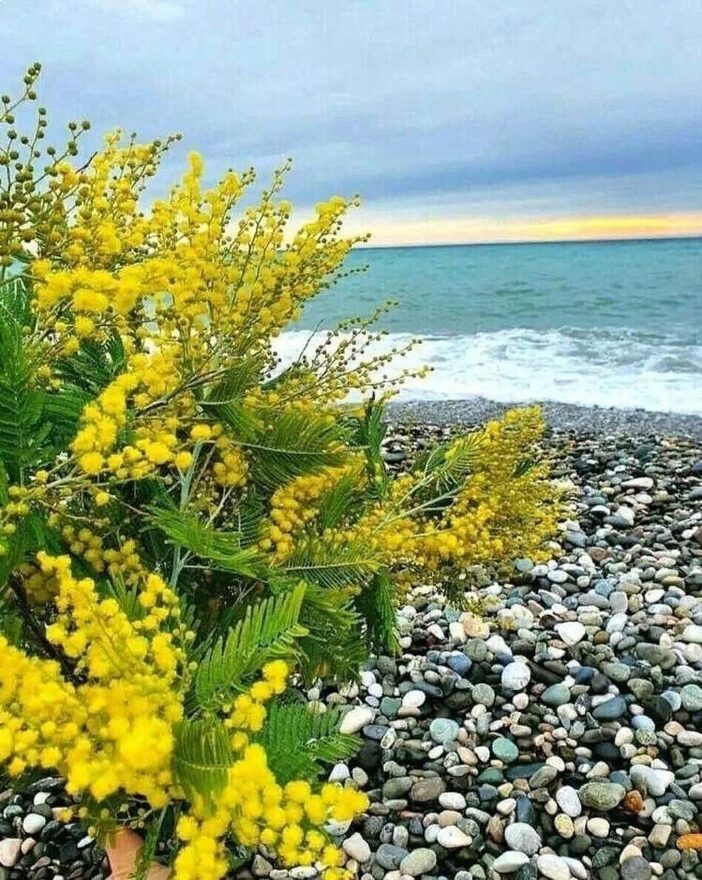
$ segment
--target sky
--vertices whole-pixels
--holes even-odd
[[[351,231],[371,230],[374,245],[655,236],[702,234],[702,52],[702,4],[697,0],[511,0],[77,0],[0,0],[0,90],[12,92],[25,66],[37,59],[44,65],[40,97],[56,121],[88,117],[98,133],[119,126],[146,139],[180,130],[185,138],[165,163],[165,178],[178,176],[189,148],[201,151],[213,178],[228,167],[257,167],[263,181],[287,155],[296,161],[286,192],[303,213],[331,194],[361,194],[364,203],[350,221]]]

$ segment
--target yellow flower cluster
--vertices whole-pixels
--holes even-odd
[[[270,551],[276,560],[282,560],[289,556],[295,545],[295,534],[299,532],[319,514],[318,502],[340,479],[356,468],[355,463],[339,467],[327,467],[316,473],[304,474],[275,490],[271,498],[269,520],[264,529],[259,545],[262,550]]]
[[[185,656],[163,624],[179,622],[176,597],[157,575],[149,575],[138,594],[143,616],[135,621],[129,620],[113,598],[100,599],[91,580],[73,578],[68,558],[39,555],[40,572],[58,582],[57,598],[58,620],[47,629],[47,638],[74,662],[86,681],[78,686],[65,681],[58,662],[29,657],[0,637],[0,664],[5,671],[0,684],[0,761],[9,763],[9,773],[16,775],[33,765],[65,773],[68,790],[76,795],[86,790],[99,801],[118,792],[143,795],[155,809],[177,796],[178,788],[172,774],[173,729],[184,713],[178,683]],[[266,714],[265,703],[285,690],[290,672],[286,663],[278,659],[263,666],[260,679],[236,698],[226,722],[237,757],[229,769],[227,784],[212,804],[196,798],[189,813],[180,818],[177,833],[183,844],[175,860],[175,880],[218,880],[228,868],[224,840],[229,833],[246,847],[266,846],[287,866],[317,864],[327,880],[341,880],[342,855],[320,829],[328,820],[345,821],[368,808],[365,794],[328,783],[317,794],[307,781],[295,781],[280,787],[269,767],[264,749],[249,739],[261,730]]]
[[[79,556],[86,560],[96,572],[102,572],[105,568],[102,537],[94,532],[86,526],[79,528],[72,524],[67,524],[62,529],[62,534],[65,539],[72,554]]]
[[[31,264],[35,308],[41,331],[46,374],[50,381],[55,364],[78,352],[89,340],[99,343],[117,339],[126,355],[126,368],[84,409],[82,422],[71,444],[75,492],[87,489],[99,507],[114,499],[113,482],[143,479],[162,469],[184,473],[194,461],[189,427],[209,427],[202,390],[228,376],[233,367],[250,362],[259,365],[259,375],[239,390],[250,420],[289,405],[306,405],[318,415],[319,405],[345,397],[351,389],[379,390],[383,383],[372,377],[384,371],[392,354],[369,355],[367,349],[378,337],[368,332],[369,323],[350,323],[332,337],[338,342],[301,361],[281,385],[266,385],[265,378],[276,368],[272,340],[300,311],[305,302],[333,283],[350,248],[365,237],[343,238],[340,227],[345,213],[357,200],[335,197],[317,206],[315,217],[291,236],[285,234],[292,206],[278,197],[290,163],[281,166],[259,204],[246,209],[239,223],[232,223],[232,211],[254,174],[227,172],[211,190],[203,187],[204,166],[200,155],[190,153],[186,174],[167,196],[144,209],[139,197],[173,139],[141,145],[116,133],[108,136],[103,150],[78,169],[65,157],[53,164],[49,185],[57,202],[65,201],[56,230],[36,241]],[[213,449],[208,451],[208,501],[215,510],[221,495],[246,488],[250,465],[238,437],[213,424]]]
[[[546,477],[545,465],[524,462],[525,450],[534,449],[545,428],[541,411],[536,407],[508,411],[502,420],[489,422],[481,431],[469,479],[438,524],[436,530],[421,540],[420,549],[431,561],[449,558],[469,565],[508,562],[521,554],[537,559],[545,556],[544,542],[556,532],[561,508]]]
[[[135,440],[133,444],[126,444],[113,452],[118,443],[119,432],[126,427],[129,397],[133,394],[133,404],[137,409],[146,407],[173,391],[178,381],[172,353],[159,352],[151,355],[139,354],[131,357],[128,371],[118,376],[100,395],[95,402],[87,405],[83,411],[82,426],[72,443],[72,450],[77,457],[80,468],[86,475],[97,475],[107,469],[119,479],[141,479],[162,465],[171,464],[182,470],[186,469],[192,460],[190,451],[182,447],[175,432],[178,426],[178,418],[153,419],[134,427]]]
[[[248,744],[248,734],[261,732],[266,716],[265,703],[274,696],[284,693],[289,675],[288,666],[283,660],[268,662],[262,669],[262,679],[254,683],[247,693],[238,695],[235,699],[231,714],[225,723],[228,728],[232,728],[235,732],[232,736],[232,746],[237,752]]]
[[[26,515],[31,509],[30,503],[32,499],[32,490],[24,486],[11,486],[7,489],[10,500],[0,510],[0,523],[2,523],[2,533],[6,535],[11,535],[15,534],[17,527],[16,522]]]
[[[415,515],[382,521],[374,535],[382,547],[400,551],[409,563],[426,569],[439,571],[446,566],[467,567],[483,563],[500,564],[521,555],[537,558],[544,554],[544,543],[555,532],[561,511],[542,465],[524,466],[525,450],[533,450],[545,428],[539,407],[509,410],[501,420],[489,422],[470,445],[470,475],[438,517],[428,515],[419,503]],[[466,440],[461,438],[447,451],[447,461],[464,452]],[[396,484],[393,491],[411,495],[412,477],[408,476]]]
[[[86,722],[86,709],[76,695],[75,687],[63,680],[59,663],[27,656],[24,652],[10,645],[5,637],[0,636],[0,666],[3,671],[0,681],[0,762],[8,762],[9,773],[14,776],[21,774],[28,767],[36,766],[53,768],[61,766],[64,754],[75,746],[76,739]]]
[[[230,769],[226,788],[217,796],[217,808],[208,815],[195,810],[180,819],[177,828],[178,837],[187,844],[179,852],[175,861],[175,880],[218,880],[227,870],[223,839],[230,831],[242,845],[252,848],[262,846],[274,851],[286,867],[315,865],[323,871],[324,880],[341,880],[345,873],[340,867],[343,860],[340,850],[329,843],[327,836],[319,829],[328,821],[347,821],[368,808],[367,795],[353,789],[331,784],[324,785],[317,794],[306,781],[293,781],[284,786],[278,784],[268,765],[265,751],[259,744],[245,746],[241,757]]]
[[[54,598],[58,591],[59,582],[54,573],[50,572],[44,572],[40,566],[30,562],[21,564],[17,572],[22,578],[22,584],[29,602],[34,605],[42,605]]]
[[[116,547],[105,547],[103,537],[85,526],[79,528],[72,524],[64,525],[61,531],[72,554],[79,556],[87,561],[96,572],[101,573],[106,571],[114,578],[120,577],[129,586],[135,585],[148,574],[141,562],[135,539],[116,541]]]
[[[215,442],[216,456],[212,468],[214,482],[221,487],[230,488],[241,487],[245,485],[247,476],[249,470],[247,461],[241,449],[237,447],[227,435],[223,434]]]
[[[118,791],[144,795],[154,806],[165,804],[169,797],[174,724],[183,716],[182,699],[174,685],[185,654],[163,624],[177,624],[180,617],[176,598],[157,575],[149,575],[138,596],[145,614],[138,620],[130,621],[113,598],[100,599],[92,579],[74,579],[68,557],[52,557],[40,552],[38,560],[42,573],[58,581],[56,600],[58,618],[47,629],[47,638],[85,675],[86,683],[74,686],[64,681],[57,663],[27,657],[3,641],[0,645],[0,663],[14,672],[3,683],[1,706],[3,726],[12,733],[12,741],[5,740],[5,759],[11,754],[10,772],[16,774],[33,765],[57,768],[66,778],[69,792],[89,791],[98,801]]]
[[[229,770],[226,786],[216,797],[214,806],[200,802],[193,803],[190,812],[180,818],[177,828],[178,838],[186,844],[179,851],[174,864],[175,880],[217,880],[225,874],[228,866],[224,844],[225,837],[231,832],[240,844],[252,848],[263,846],[275,853],[285,866],[316,865],[325,870],[325,880],[341,880],[342,852],[329,844],[327,836],[319,829],[329,820],[343,821],[353,818],[368,807],[367,797],[354,789],[328,783],[316,794],[309,782],[298,780],[281,787],[268,765],[266,753],[261,744],[250,744],[249,737],[262,729],[266,715],[265,702],[285,691],[290,670],[284,661],[278,660],[263,665],[260,679],[236,699],[225,725],[232,731],[232,747],[239,756]]]
[[[146,571],[141,561],[136,543],[132,538],[117,543],[117,547],[109,547],[102,550],[102,557],[109,573],[114,578],[120,578],[129,586],[134,586],[146,575]]]

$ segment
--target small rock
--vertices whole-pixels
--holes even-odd
[[[16,863],[20,855],[21,849],[21,840],[17,838],[6,838],[0,841],[0,866],[7,868],[13,867]]]
[[[465,810],[466,806],[466,801],[464,796],[457,792],[446,792],[441,794],[440,794],[438,799],[441,806],[447,809],[459,811]]]
[[[683,631],[681,638],[684,641],[689,643],[702,644],[702,626],[695,624],[688,624]]]
[[[500,874],[512,874],[519,870],[519,868],[529,862],[529,857],[524,853],[516,851],[506,851],[497,857],[492,865],[493,870]]]
[[[402,706],[405,708],[420,708],[426,701],[426,694],[420,690],[411,690],[404,694],[402,701]]]
[[[36,835],[43,829],[47,822],[46,817],[35,813],[29,813],[24,819],[22,823],[22,828],[25,833],[30,836]]]
[[[540,856],[537,860],[537,866],[539,873],[550,880],[570,880],[571,876],[570,870],[567,863],[560,857],[556,855],[547,853]]]
[[[637,477],[622,482],[622,488],[632,488],[647,491],[653,488],[656,482],[650,477]]]
[[[610,830],[610,824],[608,820],[602,817],[592,817],[587,820],[586,827],[588,832],[594,837],[602,839],[608,837]]]
[[[554,826],[559,835],[565,839],[569,839],[573,837],[575,833],[575,826],[572,818],[563,813],[559,813],[554,819]]]
[[[682,687],[680,691],[680,695],[683,707],[688,711],[696,712],[702,710],[702,687],[693,683],[689,683]]]
[[[619,695],[598,705],[592,712],[594,718],[598,720],[615,720],[620,718],[626,712],[627,706],[625,699]]]
[[[662,849],[666,847],[670,838],[672,831],[672,826],[665,824],[655,824],[648,836],[648,842],[653,848]]]
[[[571,697],[570,689],[566,686],[560,683],[556,683],[548,687],[541,696],[541,700],[545,705],[557,707],[564,705],[570,701]]]
[[[608,811],[617,807],[626,794],[626,789],[621,785],[616,783],[602,782],[592,782],[584,785],[579,792],[579,797],[582,804],[588,807],[602,811]]]
[[[530,856],[535,854],[540,850],[542,843],[541,839],[538,833],[531,825],[520,822],[514,822],[506,827],[504,835],[505,841],[510,848],[517,851],[525,853]]]
[[[517,745],[511,740],[504,737],[500,737],[492,742],[492,751],[495,757],[506,763],[511,763],[517,760],[519,756],[519,750]]]
[[[414,783],[410,791],[410,799],[416,803],[424,803],[436,800],[444,792],[446,787],[444,781],[438,776],[433,777],[428,777],[421,779]]]
[[[369,707],[363,706],[356,706],[349,711],[343,718],[339,726],[339,732],[343,734],[354,734],[359,732],[374,719],[374,710]]]
[[[473,699],[476,704],[481,704],[489,708],[495,703],[496,696],[493,688],[489,685],[481,682],[475,685],[472,690],[472,695]]]
[[[382,867],[389,871],[398,869],[404,858],[408,855],[408,851],[402,847],[387,843],[383,843],[378,848],[375,854],[375,861]]]
[[[502,671],[501,680],[502,687],[506,690],[515,691],[523,690],[527,686],[531,679],[531,673],[528,666],[522,662],[514,661],[506,666]]]
[[[417,848],[409,853],[402,861],[399,869],[401,874],[417,877],[421,875],[432,873],[437,863],[437,857],[435,852],[428,848]]]
[[[639,855],[625,860],[620,867],[620,874],[621,880],[650,880],[652,873],[651,867],[648,861]]]
[[[448,826],[440,829],[437,836],[437,842],[446,849],[458,849],[470,845],[473,839],[457,826]]]
[[[431,722],[429,730],[431,736],[434,741],[438,743],[445,744],[454,741],[458,734],[460,727],[458,723],[452,719],[444,718],[436,718]]]
[[[371,850],[369,845],[360,833],[355,833],[343,841],[342,846],[345,853],[351,858],[355,859],[359,864],[363,864],[369,860],[371,856]]]
[[[557,804],[564,813],[572,818],[578,817],[582,812],[582,805],[578,793],[575,788],[566,785],[558,789],[555,796]]]
[[[585,627],[578,621],[569,621],[557,624],[554,628],[560,640],[570,647],[577,645],[585,636],[586,632]]]
[[[256,854],[251,865],[251,871],[254,877],[269,877],[273,868],[272,864],[259,854]]]

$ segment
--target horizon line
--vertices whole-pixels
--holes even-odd
[[[503,246],[516,245],[522,246],[552,244],[600,244],[664,242],[702,239],[702,231],[688,234],[620,237],[605,237],[545,239],[506,239],[457,242],[453,241],[439,242],[384,244],[374,244],[368,243],[355,246],[355,250],[409,249],[430,248]]]

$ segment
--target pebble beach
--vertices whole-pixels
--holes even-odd
[[[350,868],[364,880],[408,880],[422,877],[452,880],[633,880],[702,878],[702,417],[549,405],[545,410],[550,427],[543,451],[551,459],[554,479],[567,488],[572,507],[547,564],[519,558],[510,576],[497,580],[485,572],[451,600],[419,583],[398,610],[401,651],[395,656],[374,656],[356,683],[335,691],[321,684],[304,694],[311,703],[345,706],[344,731],[358,733],[363,743],[357,758],[330,768],[330,778],[363,788],[372,800],[367,816],[353,826],[328,829],[341,842]],[[59,780],[47,778],[24,790],[0,792],[0,880],[97,880],[108,875],[104,856],[78,823],[57,823],[55,809],[68,802]],[[385,450],[391,467],[404,468],[419,448],[450,434],[455,425],[473,425],[500,412],[502,405],[479,401],[395,404]],[[314,867],[282,871],[261,852],[239,877],[314,880]]]

